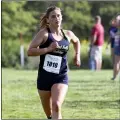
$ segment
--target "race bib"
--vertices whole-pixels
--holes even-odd
[[[52,55],[47,54],[45,57],[43,68],[45,70],[48,72],[59,74],[60,69],[61,65],[62,57],[58,56]]]

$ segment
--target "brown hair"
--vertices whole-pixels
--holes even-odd
[[[43,28],[48,26],[50,24],[48,23],[47,22],[47,18],[49,17],[50,13],[51,12],[57,9],[59,9],[61,12],[60,8],[59,8],[55,6],[52,6],[48,7],[45,13],[44,12],[40,18],[40,28]]]

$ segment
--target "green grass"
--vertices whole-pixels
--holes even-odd
[[[118,77],[115,82],[109,79],[112,77],[112,70],[104,70],[97,72],[95,72],[87,70],[71,70],[69,73],[69,89],[66,97],[62,107],[62,114],[64,119],[120,119],[119,113],[120,111],[120,95],[119,91],[120,85],[120,81]],[[2,69],[2,119],[46,119],[46,117],[43,111],[37,91],[36,87],[37,71],[24,70],[6,69]]]

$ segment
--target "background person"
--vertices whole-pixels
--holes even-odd
[[[80,62],[80,44],[79,40],[74,34],[72,31],[66,30],[61,29],[62,17],[61,11],[59,7],[52,6],[47,9],[45,14],[41,17],[41,23],[40,21],[41,28],[40,30],[32,41],[29,46],[28,52],[28,56],[40,56],[40,63],[38,73],[37,85],[38,91],[42,104],[45,113],[47,117],[47,118],[58,119],[62,119],[61,111],[61,107],[67,92],[68,88],[68,77],[67,72],[68,68],[67,63],[67,58],[66,54],[69,49],[70,40],[72,44],[73,42],[75,52],[74,61],[75,65],[79,67],[81,63]]]
[[[102,66],[102,48],[104,41],[104,28],[102,24],[101,23],[101,18],[100,16],[96,16],[95,19],[95,24],[92,29],[91,41],[89,42],[91,42],[90,47],[90,53],[89,51],[90,57],[90,69],[100,70]]]
[[[109,32],[109,38],[108,43],[106,49],[108,49],[108,45],[110,44],[111,49],[111,53],[112,63],[114,63],[114,46],[115,34],[117,31],[115,19],[113,21],[112,19],[111,25],[108,32]]]
[[[112,81],[113,80],[115,80],[117,76],[120,71],[120,16],[119,14],[116,18],[116,26],[118,30],[117,31],[115,35],[115,40],[114,47],[114,51],[115,57],[114,62],[113,75]]]

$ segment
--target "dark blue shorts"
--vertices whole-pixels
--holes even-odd
[[[37,89],[41,90],[50,91],[51,91],[51,88],[54,84],[59,83],[67,84],[68,86],[68,77],[67,73],[61,74],[56,74],[47,72],[43,70],[44,71],[38,71],[37,85]]]
[[[114,47],[114,54],[120,56],[120,46],[116,47]]]

